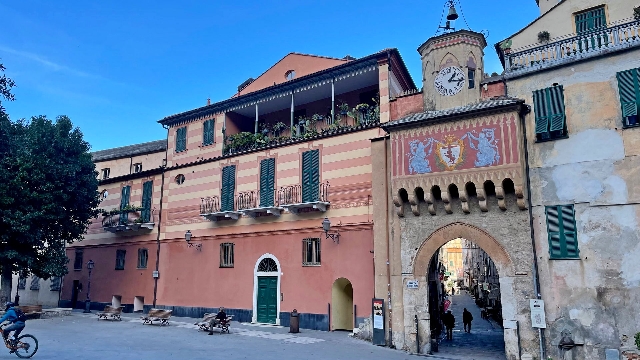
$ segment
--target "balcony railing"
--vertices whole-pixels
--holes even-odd
[[[505,54],[505,77],[512,77],[549,68],[630,48],[640,46],[640,21],[635,20],[625,23],[560,40],[544,45],[519,51],[509,54]]]
[[[277,195],[277,201],[280,206],[295,214],[308,211],[319,210],[324,212],[329,204],[329,182],[318,183],[317,189],[311,189],[311,191],[305,191],[304,185],[299,184],[288,186],[284,186],[279,189]]]
[[[118,232],[125,232],[147,230],[152,230],[155,224],[154,221],[155,210],[151,209],[137,208],[130,208],[132,209],[114,210],[102,213],[102,225],[104,230],[115,233]]]

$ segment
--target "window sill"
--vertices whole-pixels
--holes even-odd
[[[632,125],[623,125],[622,129],[624,130],[625,129],[629,129],[636,128],[640,127],[640,123]]]
[[[228,266],[224,266],[222,265],[218,267],[221,268],[234,268],[234,266],[232,265]]]
[[[551,258],[550,256],[549,260],[554,260],[552,261],[559,260],[583,260],[579,257],[576,258],[572,257],[559,257]]]
[[[537,140],[537,138],[535,143],[542,143],[554,141],[559,140],[568,139],[569,137],[570,136],[566,135],[565,136],[548,139],[542,140]]]
[[[125,269],[123,268],[117,268],[114,270],[118,271],[122,271]]]
[[[72,270],[77,271],[82,271],[83,269],[82,268],[78,269],[75,268]]]
[[[135,269],[140,270],[145,270],[149,268],[145,267],[138,267]]]
[[[306,267],[319,267],[322,265],[320,264],[304,264],[301,266]]]
[[[198,147],[203,148],[212,146],[216,144],[214,141],[213,143],[207,144],[202,144]]]

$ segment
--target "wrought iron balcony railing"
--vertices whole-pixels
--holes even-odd
[[[329,188],[329,182],[324,182],[307,186],[313,187],[307,191],[304,186],[300,184],[280,187],[277,192],[277,202],[280,206],[305,203],[318,202],[328,202]],[[313,188],[314,185],[318,188]]]
[[[102,225],[104,229],[111,232],[130,231],[136,231],[140,229],[153,229],[154,223],[155,209],[145,208],[129,208],[131,209],[114,210],[107,212],[103,212]]]

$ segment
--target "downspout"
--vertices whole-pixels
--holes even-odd
[[[391,301],[391,270],[390,261],[392,252],[391,251],[391,242],[392,238],[389,234],[388,220],[386,224],[387,229],[386,233],[387,237],[387,274],[388,284],[387,288],[388,292],[387,307],[388,305],[389,322],[388,320],[389,328],[388,332],[389,338],[389,346],[393,348],[393,341],[392,318],[393,320]],[[387,93],[389,116],[389,122],[391,115],[390,106],[389,99],[390,101],[391,63],[391,55],[390,51],[387,51]],[[385,139],[385,168],[389,176],[389,181],[387,187],[391,190],[392,178],[391,173],[388,168],[388,139]],[[389,214],[389,197],[387,200],[387,217]]]
[[[542,299],[540,288],[539,273],[535,240],[534,224],[532,210],[532,208],[530,174],[529,160],[528,145],[525,115],[531,112],[531,107],[525,104],[525,108],[519,111],[523,130],[523,139],[525,162],[525,174],[527,190],[528,213],[533,256],[533,271],[534,289],[537,299]],[[545,334],[543,328],[538,328],[539,335],[540,359],[546,359],[545,340]],[[505,81],[505,93],[506,91],[506,79]]]
[[[165,174],[166,164],[168,157],[168,153],[169,127],[167,127],[163,126],[167,131],[167,144],[165,152],[165,157],[162,166],[162,174],[161,187],[160,202],[158,220],[158,230],[156,242],[157,243],[156,258],[156,263],[154,277],[154,283],[153,306],[155,309],[157,301],[157,296],[159,273],[159,267],[160,245],[161,229],[162,219],[163,199],[163,195],[165,179]]]

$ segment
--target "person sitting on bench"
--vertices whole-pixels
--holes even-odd
[[[226,321],[227,317],[223,307],[220,307],[219,311],[215,318],[211,319],[210,322],[209,327],[210,325],[210,331],[208,335],[213,335],[213,329],[215,326],[223,321]]]

